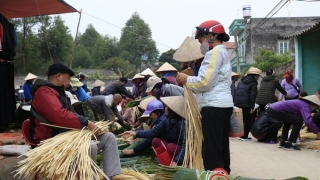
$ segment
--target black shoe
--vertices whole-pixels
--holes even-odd
[[[299,150],[300,152],[301,149],[295,146],[293,146],[291,142],[287,142],[285,146],[284,150]]]
[[[279,148],[284,148],[286,144],[286,142],[284,141],[280,141],[279,146]]]

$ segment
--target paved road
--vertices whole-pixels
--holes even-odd
[[[320,153],[316,151],[307,149],[303,149],[300,151],[289,151],[278,148],[278,144],[270,144],[260,143],[255,140],[241,141],[236,138],[230,138],[231,166],[231,174],[238,175],[245,177],[259,178],[263,178],[284,179],[299,176],[307,177],[311,180],[320,180]]]

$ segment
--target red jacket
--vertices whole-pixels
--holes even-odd
[[[71,111],[70,99],[68,99],[62,87],[57,87],[53,85],[47,81],[41,80],[37,80],[34,85],[32,92],[33,96],[32,107],[38,114],[48,121],[53,125],[65,127],[74,128],[80,129],[88,125],[88,119],[82,116],[76,114]],[[54,128],[44,125],[40,124],[40,122],[36,117],[31,116],[31,127],[30,133],[33,137],[36,143],[38,143],[43,140],[50,138],[57,134],[61,132]],[[65,131],[65,128],[60,130]]]

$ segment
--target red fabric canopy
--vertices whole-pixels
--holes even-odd
[[[43,15],[58,14],[74,12],[77,12],[77,10],[62,0],[0,0],[0,12],[4,17],[8,19],[13,18],[19,18],[26,17]]]

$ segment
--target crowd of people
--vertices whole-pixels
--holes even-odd
[[[153,148],[156,154],[163,146],[171,159],[170,166],[182,165],[185,153],[186,133],[185,124],[187,120],[184,111],[184,91],[182,86],[186,86],[194,92],[201,117],[203,139],[202,146],[203,150],[202,155],[204,169],[211,171],[217,168],[222,168],[230,174],[230,153],[229,142],[230,120],[235,106],[242,109],[244,133],[238,140],[246,141],[251,139],[250,132],[258,141],[278,143],[281,147],[291,150],[301,150],[293,144],[297,141],[303,122],[320,140],[320,115],[313,111],[320,106],[320,90],[313,95],[306,96],[298,79],[293,77],[293,70],[287,70],[281,83],[275,77],[276,72],[272,69],[266,71],[266,76],[262,78],[262,71],[255,67],[250,67],[243,77],[238,73],[232,72],[231,64],[227,50],[223,43],[229,41],[229,37],[221,23],[215,20],[211,20],[201,23],[195,30],[195,40],[188,37],[177,50],[173,58],[181,63],[179,71],[167,62],[156,71],[162,75],[159,77],[149,69],[135,75],[132,79],[132,87],[131,92],[126,89],[128,79],[123,77],[106,85],[102,80],[96,80],[91,86],[91,91],[86,83],[84,73],[75,74],[72,70],[63,64],[59,63],[52,64],[47,71],[48,80],[37,79],[35,75],[29,74],[23,87],[26,100],[32,100],[31,106],[30,129],[32,140],[36,143],[54,136],[66,129],[57,129],[40,124],[43,118],[52,125],[70,128],[80,128],[87,127],[91,130],[96,130],[97,126],[92,121],[108,120],[115,121],[122,125],[127,124],[133,127],[136,131],[127,131],[119,135],[125,138],[132,136],[141,140],[134,148],[122,151],[124,155],[142,154],[146,149]],[[98,137],[99,144],[92,145],[91,157],[95,160],[97,152],[102,150],[103,157],[104,172],[110,177],[121,173],[120,161],[115,136],[109,132]],[[154,96],[144,109],[139,106],[140,110],[144,111],[141,118],[135,116],[132,108],[126,105],[131,101],[147,97]],[[146,118],[152,119],[148,129],[142,128],[136,124]],[[278,138],[277,133],[282,126],[282,137]],[[274,96],[277,89],[280,93],[279,97]],[[289,131],[292,125],[290,136]]]

